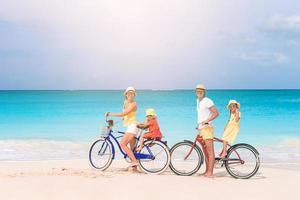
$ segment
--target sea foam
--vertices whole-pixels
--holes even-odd
[[[72,159],[83,158],[87,157],[87,154],[89,145],[88,143],[67,141],[42,140],[39,139],[32,139],[28,140],[0,140],[0,160],[39,160],[62,159]]]

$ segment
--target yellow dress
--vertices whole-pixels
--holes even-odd
[[[229,143],[234,143],[235,140],[240,128],[239,129],[239,124],[240,120],[237,122],[236,123],[235,116],[236,115],[232,114],[231,113],[230,118],[224,131],[223,134],[222,140],[227,141]],[[241,113],[239,111],[238,113],[239,117],[241,117]]]

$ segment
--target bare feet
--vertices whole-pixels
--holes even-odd
[[[209,173],[207,173],[203,175],[205,176],[203,177],[210,178],[214,178],[214,175]]]
[[[128,171],[134,173],[138,172],[137,167],[138,166],[130,166],[129,168],[128,166]]]
[[[137,167],[138,166],[138,162],[132,162],[130,165],[130,167]]]
[[[128,171],[136,172],[137,170],[138,162],[134,162],[130,164],[127,168]]]

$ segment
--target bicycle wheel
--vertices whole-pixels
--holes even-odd
[[[146,173],[151,174],[159,174],[163,172],[168,168],[170,161],[170,154],[167,145],[162,142],[158,141],[151,141],[151,140],[145,142],[140,154],[152,155],[154,157],[151,159],[140,159],[139,161],[141,170]]]
[[[203,162],[204,158],[202,151],[197,145],[193,148],[193,143],[189,141],[183,141],[185,142],[180,142],[176,144],[172,147],[170,151],[171,157],[170,167],[173,172],[178,175],[184,176],[188,176],[192,175],[197,172],[200,168]]]
[[[103,171],[109,167],[112,161],[113,154],[112,151],[112,147],[110,143],[104,139],[100,139],[96,141],[92,144],[92,145],[89,152],[89,160],[91,164],[94,168],[99,169]]]
[[[259,168],[260,164],[260,160],[258,151],[253,147],[251,145],[245,144],[238,144],[233,146],[228,149],[227,156],[224,162],[224,164],[228,173],[234,178],[247,179],[255,175]]]

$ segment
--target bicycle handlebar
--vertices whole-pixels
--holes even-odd
[[[107,112],[103,115],[105,116],[105,121],[108,122],[108,116],[109,112]]]
[[[105,118],[105,122],[108,123],[109,126],[111,127],[115,126],[113,125],[116,124],[120,122],[119,120],[115,121],[111,119],[109,119],[109,115],[108,117],[109,112],[107,112],[104,114]]]

